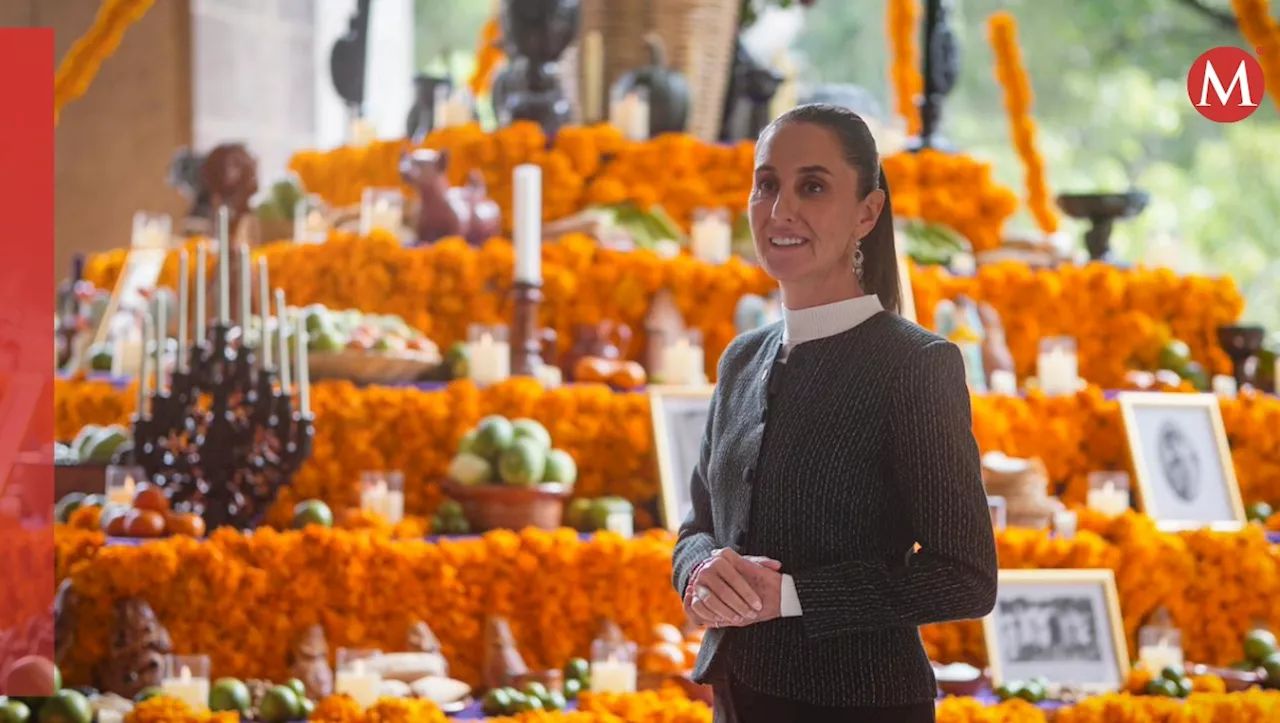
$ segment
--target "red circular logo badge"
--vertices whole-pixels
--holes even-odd
[[[1219,47],[1207,51],[1197,58],[1190,70],[1187,81],[1188,96],[1193,106],[1204,118],[1217,123],[1233,123],[1246,119],[1255,112],[1260,104],[1265,101],[1265,81],[1260,63],[1256,58],[1240,48],[1232,47]]]

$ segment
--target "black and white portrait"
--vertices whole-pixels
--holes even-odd
[[[1187,529],[1201,527],[1229,527],[1243,523],[1244,513],[1216,397],[1212,395],[1130,393],[1121,395],[1120,400],[1142,510],[1164,529]]]
[[[985,623],[989,658],[1002,681],[1027,679],[1041,675],[1054,684],[1110,689],[1116,689],[1123,683],[1128,664],[1113,576],[1111,570],[1013,570],[1001,572],[997,604]]]
[[[662,491],[660,502],[664,526],[675,532],[691,508],[690,484],[693,473],[699,463],[702,439],[710,411],[711,387],[704,389],[668,389],[656,388],[649,391],[657,460]]]

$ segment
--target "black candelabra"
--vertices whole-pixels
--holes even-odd
[[[949,150],[949,145],[941,135],[942,108],[946,98],[955,87],[959,73],[959,56],[955,35],[949,24],[952,0],[926,0],[923,34],[922,72],[923,93],[919,103],[921,126],[919,138],[913,139],[910,148],[914,151],[928,149]]]
[[[276,495],[311,453],[314,434],[314,416],[295,409],[285,358],[276,360],[284,369],[260,364],[244,329],[222,317],[210,326],[208,335],[197,335],[187,349],[179,349],[179,361],[166,386],[163,369],[156,369],[154,390],[140,405],[134,419],[133,461],[165,492],[175,510],[199,513],[210,530],[225,525],[245,530],[259,523]],[[265,322],[260,338],[262,344],[270,343]],[[285,321],[280,318],[277,334],[285,334]],[[230,293],[231,289],[222,286],[219,293]],[[249,319],[247,310],[242,311],[241,319]]]

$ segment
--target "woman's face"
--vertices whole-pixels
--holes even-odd
[[[757,144],[754,183],[749,205],[750,219],[757,256],[769,275],[782,283],[800,281],[817,282],[826,277],[851,276],[855,243],[871,231],[883,205],[883,193],[872,193],[860,201],[858,172],[844,160],[844,151],[835,134],[820,125],[791,121],[779,126]]]

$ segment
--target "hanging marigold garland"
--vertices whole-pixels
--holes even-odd
[[[92,25],[86,33],[78,39],[60,63],[54,80],[55,124],[62,108],[85,93],[98,73],[102,63],[116,51],[127,29],[145,15],[155,0],[104,0]]]
[[[1004,92],[1005,107],[1009,119],[1012,139],[1024,170],[1027,197],[1026,202],[1040,229],[1048,234],[1058,230],[1058,219],[1051,202],[1044,171],[1044,163],[1036,144],[1036,126],[1031,114],[1033,94],[1028,73],[1023,63],[1017,39],[1017,22],[1009,12],[997,12],[988,18],[989,39],[995,56],[995,74]]]
[[[1268,92],[1276,106],[1280,110],[1280,23],[1272,17],[1268,0],[1232,0],[1232,6],[1237,18],[1241,33],[1247,42],[1257,51]]]
[[[920,60],[917,46],[915,41],[920,14],[918,0],[890,0],[886,12],[890,53],[890,80],[898,113],[906,122],[908,135],[918,135],[922,127],[916,98],[923,92],[923,80],[920,69]]]
[[[496,16],[491,16],[481,29],[475,54],[475,67],[469,81],[469,87],[472,95],[477,97],[482,95],[490,89],[494,72],[506,56],[498,45],[502,38],[500,25]]]

